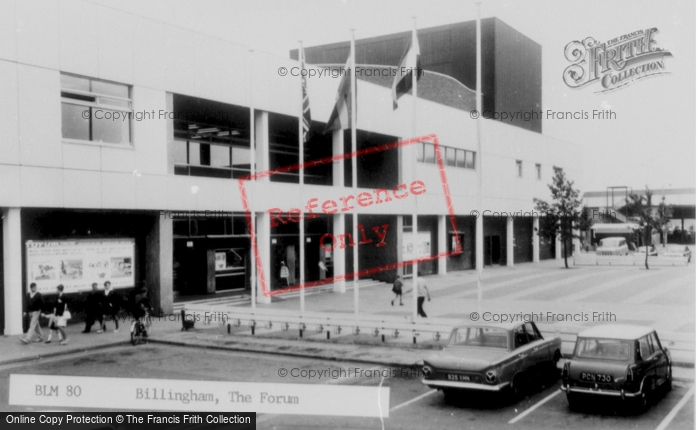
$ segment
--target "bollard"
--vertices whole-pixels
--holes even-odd
[[[416,344],[417,343],[416,338],[416,336],[413,336],[413,344]]]
[[[299,336],[300,338],[303,337],[303,330],[301,329],[299,329]]]
[[[231,324],[228,324],[227,327],[227,331],[230,336],[231,333]]]
[[[383,333],[381,336],[382,342],[385,342],[385,336]]]
[[[330,331],[327,331],[327,340],[330,340]]]
[[[251,327],[251,331],[252,335],[255,335],[255,325],[252,325]]]

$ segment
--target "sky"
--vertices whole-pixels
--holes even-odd
[[[543,134],[579,144],[581,148],[580,161],[586,166],[582,178],[571,178],[582,191],[603,191],[609,186],[661,189],[696,187],[695,109],[696,63],[695,2],[690,0],[653,1],[645,0],[591,0],[584,2],[553,0],[492,1],[482,0],[481,18],[495,16],[542,46],[542,98],[544,111],[569,112],[588,112],[588,119],[543,119]],[[93,2],[169,23],[287,58],[291,49],[297,49],[299,39],[307,46],[346,41],[350,39],[350,29],[354,29],[357,39],[410,30],[415,15],[418,29],[476,19],[477,7],[474,1],[380,0],[148,0],[90,0]],[[602,42],[636,31],[657,28],[655,35],[656,45],[673,55],[664,59],[667,74],[640,80],[623,88],[605,94],[597,94],[602,88],[597,82],[581,88],[569,88],[563,81],[563,72],[570,64],[564,56],[564,48],[570,42],[591,37]],[[616,114],[614,119],[592,119],[592,111],[610,109]]]

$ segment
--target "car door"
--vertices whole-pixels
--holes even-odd
[[[528,345],[531,347],[533,360],[538,367],[544,367],[549,361],[549,351],[545,340],[536,327],[531,321],[523,325],[528,336],[529,341]]]
[[[532,370],[536,362],[527,332],[523,324],[517,327],[513,333],[514,347],[514,353],[516,356],[516,363],[515,368],[516,372],[520,371],[525,372]]]
[[[668,378],[670,369],[670,361],[667,353],[662,347],[659,341],[657,333],[655,331],[648,335],[648,341],[653,349],[654,365],[656,382],[656,386],[662,385]]]
[[[639,346],[638,352],[641,359],[639,363],[640,375],[640,380],[646,380],[646,383],[649,384],[652,389],[656,387],[656,374],[655,370],[656,362],[652,349],[652,347],[649,343],[649,335],[645,335],[637,341]]]

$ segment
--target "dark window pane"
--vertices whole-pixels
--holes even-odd
[[[62,137],[69,139],[89,140],[89,120],[85,118],[83,112],[91,108],[66,103],[62,103]]]
[[[445,148],[446,156],[446,162],[447,166],[456,166],[456,149],[454,148]]]
[[[475,152],[471,151],[467,151],[466,155],[467,163],[467,168],[470,169],[475,169]]]
[[[424,160],[427,164],[428,163],[434,164],[436,162],[434,145],[432,144],[426,144],[425,147],[425,156]]]
[[[129,143],[129,120],[113,120],[114,117],[121,118],[125,113],[93,108],[93,112],[100,110],[98,117],[103,119],[97,119],[93,114],[93,133],[92,140],[94,141],[118,144]]]
[[[456,155],[456,166],[460,168],[465,168],[466,166],[466,161],[467,151],[461,150],[457,150]]]

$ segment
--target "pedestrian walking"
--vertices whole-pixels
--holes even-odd
[[[103,313],[104,311],[102,330],[106,332],[106,322],[110,319],[114,321],[115,327],[114,331],[115,333],[119,331],[119,325],[118,316],[121,305],[120,297],[115,293],[111,286],[111,282],[107,280],[104,284],[105,289],[103,301]]]
[[[25,316],[29,315],[31,319],[29,327],[26,334],[20,339],[23,343],[27,344],[33,341],[35,342],[39,342],[43,341],[43,334],[41,330],[39,319],[44,305],[43,297],[41,293],[38,292],[36,283],[30,283],[30,291],[27,295],[26,308]],[[34,339],[34,335],[38,335],[38,339]]]
[[[402,299],[402,294],[403,282],[401,276],[402,275],[397,274],[397,275],[392,288],[392,292],[395,294],[395,298],[391,301],[391,305],[394,306],[394,301],[398,298],[400,302],[400,306],[403,306]]]
[[[53,313],[45,316],[49,318],[49,327],[51,331],[45,343],[51,343],[53,334],[57,333],[60,345],[66,345],[69,340],[65,329],[67,325],[67,320],[71,318],[64,295],[64,285],[58,285],[57,288],[58,293],[53,311]]]
[[[416,279],[418,297],[417,298],[417,308],[418,314],[422,317],[428,317],[423,309],[423,304],[427,296],[427,301],[431,301],[430,294],[427,285],[427,283],[423,277],[421,271],[418,271],[417,280]]]
[[[104,294],[101,293],[98,289],[98,285],[96,282],[92,284],[92,290],[88,295],[86,301],[86,324],[83,333],[89,333],[96,320],[100,324],[97,333],[103,333],[103,316],[102,307]]]

